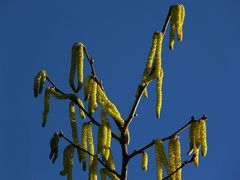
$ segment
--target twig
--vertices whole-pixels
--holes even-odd
[[[92,154],[86,150],[77,145],[68,138],[66,137],[62,131],[59,132],[59,137],[62,137],[72,145],[76,148],[84,152],[93,157],[96,155]],[[103,162],[98,156],[97,159],[99,162],[100,163],[107,169],[112,173],[116,175],[116,176],[120,178],[121,176],[114,170],[109,167],[108,166],[108,165]]]
[[[145,85],[141,85],[140,83],[138,91],[139,92],[137,96],[138,97],[136,97],[131,110],[127,120],[126,121],[123,127],[124,132],[129,125],[133,119],[135,114],[136,114],[136,111],[143,94],[143,92],[147,86],[147,84]],[[161,32],[163,33],[163,37],[165,35],[166,31],[171,15],[171,10],[172,6],[170,6],[167,17],[166,18],[164,25]]]
[[[188,160],[184,161],[180,167],[179,167],[174,171],[170,174],[161,180],[167,180],[168,179],[179,170],[188,165],[188,164],[193,162],[195,157],[195,153],[190,160]]]
[[[79,103],[76,98],[71,98],[72,101],[87,115],[91,122],[97,126],[100,126],[100,124],[93,118],[91,114],[86,111]],[[47,78],[47,79],[52,85],[55,89],[57,91],[63,95],[67,94],[65,93],[58,88],[55,84],[49,77],[48,75]],[[120,142],[120,138],[114,133],[112,131],[112,137],[118,141]]]
[[[204,114],[200,119],[196,120],[195,121],[193,116],[192,116],[190,121],[178,130],[171,135],[161,139],[163,140],[161,141],[165,141],[170,139],[174,136],[178,134],[188,128],[191,124],[192,123],[201,119],[202,119],[206,120],[207,118],[208,117]],[[129,158],[130,159],[137,155],[138,154],[142,153],[145,150],[149,148],[155,144],[155,140],[151,141],[151,142],[140,149],[139,150],[135,150],[128,156]]]

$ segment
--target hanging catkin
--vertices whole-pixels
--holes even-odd
[[[82,148],[87,151],[88,149],[87,144],[87,140],[88,124],[86,123],[85,122],[82,126]],[[84,153],[82,150],[82,163],[83,169],[85,172],[86,168],[86,159],[87,155],[85,151]]]
[[[78,133],[76,120],[75,115],[75,107],[74,102],[71,102],[70,101],[69,106],[70,121],[72,132],[72,136],[74,143],[80,147],[81,147],[81,145],[78,138]],[[79,149],[77,150],[79,161],[81,161],[82,157],[82,151]]]
[[[73,163],[74,147],[72,145],[68,145],[64,150],[63,155],[63,166],[64,168],[61,172],[60,170],[60,175],[63,176],[67,175],[67,179],[70,180],[72,180],[72,173]]]
[[[170,173],[174,172],[175,168],[176,170],[175,161],[175,155],[174,144],[175,138],[171,138],[169,141],[168,148],[169,164]],[[174,180],[176,176],[176,175],[175,173],[170,177]]]
[[[76,93],[80,91],[83,83],[83,74],[84,56],[84,48],[82,43],[75,43],[72,48],[72,59],[71,64],[70,75],[69,80],[70,86],[75,93],[76,91]],[[78,84],[76,89],[75,87],[74,82],[75,73],[77,69]]]
[[[89,97],[89,82],[92,77],[93,76],[87,76],[84,81],[84,101],[86,101]]]
[[[174,147],[175,163],[175,167],[178,168],[181,166],[181,148],[179,138],[177,135],[174,142]],[[181,176],[182,172],[182,169],[179,169],[176,173],[175,178],[176,176],[176,180],[181,180],[182,178],[182,174]]]
[[[41,70],[37,75],[35,78],[34,83],[34,97],[37,97],[39,93],[40,94],[41,94],[44,84],[46,80],[47,74],[46,70]]]
[[[203,119],[202,118],[199,122],[200,130],[200,138],[202,151],[201,155],[204,157],[206,156],[207,152],[207,146],[206,131],[206,121]]]
[[[93,160],[91,166],[90,164],[89,173],[89,180],[97,180],[98,178],[97,177],[98,171],[97,173],[98,169],[98,159],[96,155],[93,157]]]
[[[56,163],[55,162],[58,156],[58,147],[59,141],[60,137],[59,139],[59,135],[58,133],[54,133],[50,141],[50,147],[51,149],[49,158],[52,159],[52,163]]]
[[[160,158],[162,152],[161,151],[161,146],[162,142],[161,139],[157,139],[155,142],[155,150],[156,162],[157,176],[157,180],[162,180],[162,167],[161,163]]]
[[[97,107],[97,84],[96,82],[92,77],[89,81],[88,88],[89,88],[88,92],[89,91],[88,109],[88,111],[90,114],[96,111]]]
[[[162,85],[164,73],[163,74],[163,69],[161,68],[160,78],[159,76],[157,79],[157,84],[156,88],[157,94],[156,111],[156,115],[158,119],[160,118],[160,114],[162,105]]]
[[[91,123],[87,123],[87,139],[89,150],[90,153],[93,154],[94,154],[94,144],[92,131],[92,127]],[[93,157],[91,156],[89,156],[89,163],[91,166],[93,159]]]
[[[144,151],[142,154],[142,167],[143,171],[147,171],[148,165],[148,156],[147,152]]]

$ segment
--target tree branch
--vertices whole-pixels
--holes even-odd
[[[206,120],[207,118],[208,117],[204,114],[200,119],[196,120],[195,121],[193,116],[192,116],[190,121],[186,124],[171,135],[164,138],[162,138],[162,140],[163,142],[170,139],[174,136],[178,134],[188,128],[191,124],[192,123],[201,119],[202,119]],[[139,150],[135,150],[128,156],[129,158],[130,159],[137,155],[138,154],[140,154],[145,150],[149,148],[155,144],[155,140],[153,140],[153,141],[146,145],[140,149]]]
[[[76,98],[72,98],[69,100],[71,100],[87,115],[91,122],[97,126],[100,126],[100,123],[99,123],[93,118],[91,114],[86,111],[79,103]],[[52,85],[55,89],[57,91],[63,95],[67,94],[65,93],[58,88],[55,84],[49,77],[47,74],[47,79]],[[118,141],[120,142],[120,137],[119,137],[114,133],[112,131],[112,137]]]
[[[161,180],[167,180],[168,179],[179,170],[188,165],[188,164],[193,162],[195,157],[195,153],[190,160],[188,160],[184,161],[180,167],[179,167],[174,171],[170,174]]]
[[[72,145],[75,147],[73,148],[76,148],[84,152],[93,157],[96,155],[92,154],[86,150],[77,145],[68,138],[66,137],[62,131],[59,132],[59,137],[62,137]],[[116,176],[120,178],[121,176],[114,170],[109,167],[108,166],[108,165],[103,162],[98,156],[97,159],[99,162],[100,163],[108,170],[112,173],[116,175]]]
[[[129,125],[135,116],[137,108],[142,97],[143,93],[143,92],[147,86],[147,84],[145,85],[141,85],[140,83],[138,91],[139,92],[137,96],[138,97],[136,97],[131,110],[127,120],[126,121],[123,127],[124,132]],[[163,33],[163,37],[165,35],[168,24],[171,17],[171,10],[172,6],[170,6],[167,17],[166,18],[164,25],[161,32]]]

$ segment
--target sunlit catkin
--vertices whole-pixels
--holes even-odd
[[[46,70],[42,70],[41,72],[41,76],[39,89],[39,93],[40,95],[43,89],[44,84],[46,80],[47,75]]]
[[[89,152],[92,154],[94,154],[94,144],[92,131],[92,127],[91,123],[87,123],[87,140],[89,148]],[[92,156],[89,156],[89,164],[91,165],[93,158]]]
[[[169,165],[167,158],[165,154],[163,142],[161,139],[157,139],[155,143],[156,143],[157,149],[158,149],[160,162],[165,168],[168,174],[170,172]]]
[[[183,37],[183,30],[182,32],[183,26],[185,15],[185,9],[183,5],[179,4],[180,5],[175,5],[171,7],[171,12],[170,27],[170,39],[169,46],[170,50],[173,50],[174,42],[174,38],[175,30],[177,33],[177,37],[179,42],[181,42]]]
[[[91,113],[95,112],[97,108],[97,82],[93,79],[91,78],[89,81],[89,93],[88,108],[88,112]]]
[[[199,122],[200,130],[200,138],[202,151],[201,155],[204,157],[206,156],[207,152],[207,146],[206,131],[206,121],[203,119],[202,118]]]
[[[168,151],[169,161],[170,173],[174,172],[175,168],[176,170],[175,160],[175,156],[174,143],[175,139],[174,137],[170,139],[168,145]],[[171,176],[173,180],[174,178],[175,180],[176,175],[175,173]]]
[[[98,159],[96,155],[93,157],[93,160],[91,166],[90,164],[89,175],[89,179],[92,180],[97,180],[98,178],[97,177],[98,171],[97,173],[98,169]]]
[[[88,125],[89,124],[85,123],[82,125],[82,147],[84,150],[88,150],[87,145],[87,139]],[[83,169],[85,172],[86,168],[86,159],[87,155],[86,152],[82,152],[82,163]]]
[[[158,36],[156,32],[153,35],[152,41],[152,45],[149,53],[147,61],[143,75],[142,80],[143,83],[147,77],[148,76],[150,71],[152,67],[153,61],[155,54],[157,43],[157,36]],[[146,97],[148,97],[147,88],[145,88],[143,95]]]
[[[69,107],[70,121],[72,132],[72,136],[74,143],[80,147],[81,147],[81,145],[78,138],[78,133],[76,120],[75,115],[75,107],[74,102],[70,102],[69,105]],[[82,155],[82,151],[78,149],[78,151],[77,149],[79,161],[81,161]]]
[[[47,88],[46,88],[44,96],[44,105],[43,118],[42,127],[45,127],[47,121],[47,117],[49,112],[50,106],[50,90],[51,88],[49,87]]]
[[[87,76],[84,81],[84,101],[86,101],[89,97],[89,82],[92,77],[93,76]]]
[[[181,148],[179,138],[177,135],[174,142],[174,147],[175,163],[175,167],[178,168],[181,166]],[[176,173],[175,178],[176,176],[176,180],[181,180],[182,178],[182,174],[181,176],[182,172],[182,169],[179,169]]]
[[[162,143],[161,139],[157,139],[155,142],[155,152],[156,160],[157,176],[157,180],[162,180],[162,167],[160,157],[162,152],[161,151],[161,147]]]
[[[188,155],[191,155],[193,152],[195,142],[193,141],[195,141],[194,136],[195,138],[195,133],[196,123],[194,122],[192,122],[190,126],[189,133],[190,144],[189,147]]]
[[[83,44],[81,43],[75,43],[72,48],[72,57],[70,73],[69,82],[71,87],[74,92],[79,92],[82,86],[83,80],[83,67],[84,61],[83,63],[84,55],[84,51]],[[75,73],[77,69],[78,79],[78,83],[77,88],[75,88],[74,81]]]
[[[79,109],[79,113],[81,118],[84,119],[86,118],[85,112],[80,108]],[[80,98],[77,98],[78,103],[80,106],[80,107],[84,108],[84,105]]]
[[[44,84],[46,80],[47,75],[46,70],[41,70],[37,75],[34,80],[34,97],[36,97],[39,95],[37,94],[41,94]]]
[[[142,167],[143,171],[147,171],[148,165],[148,156],[147,152],[144,151],[142,154]]]
[[[162,84],[164,73],[163,74],[163,69],[161,68],[160,78],[159,76],[157,79],[157,84],[156,88],[157,94],[156,111],[156,115],[159,120],[161,111],[162,103]]]
[[[63,166],[64,168],[61,172],[60,170],[60,175],[64,176],[67,175],[67,179],[70,180],[72,180],[72,173],[73,163],[74,147],[72,145],[68,145],[64,150],[63,155]]]

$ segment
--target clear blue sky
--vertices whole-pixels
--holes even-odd
[[[137,112],[138,116],[130,126],[131,134],[131,143],[129,151],[139,148],[158,137],[164,137],[170,134],[186,123],[192,115],[199,117],[206,113],[208,117],[207,125],[209,150],[206,158],[200,158],[200,165],[197,169],[192,165],[183,169],[183,179],[240,179],[239,170],[239,151],[240,147],[239,134],[239,109],[240,105],[239,60],[240,23],[239,4],[238,0],[198,1],[165,1],[161,0],[137,1],[110,1],[54,0],[50,1],[44,0],[0,0],[0,80],[1,84],[0,95],[0,112],[1,116],[0,137],[1,146],[0,151],[0,179],[13,180],[17,179],[28,180],[40,180],[67,179],[60,176],[59,172],[62,168],[62,151],[66,143],[63,139],[60,144],[60,154],[56,164],[52,164],[48,158],[50,149],[49,141],[53,133],[58,130],[63,130],[70,138],[71,134],[68,116],[68,102],[51,101],[51,110],[46,128],[41,128],[41,123],[43,107],[43,95],[36,99],[33,95],[33,81],[36,73],[45,68],[49,75],[61,89],[70,92],[68,81],[70,67],[71,47],[74,42],[81,41],[87,46],[89,52],[95,59],[95,65],[98,76],[103,80],[104,86],[109,97],[118,107],[125,119],[132,105],[136,88],[140,80],[144,68],[152,37],[154,31],[161,30],[170,5],[181,2],[185,5],[186,11],[183,43],[176,43],[173,53],[168,50],[169,30],[164,40],[163,65],[165,71],[163,93],[163,107],[160,121],[155,118],[155,83],[149,86],[149,99],[143,99]],[[149,169],[145,174],[141,169],[141,156],[137,157],[129,163],[129,179],[156,179],[154,147],[149,150]],[[188,147],[188,131],[180,134],[182,145],[182,159],[185,160]],[[82,172],[82,167],[75,161],[73,175],[74,179],[87,179],[87,173]],[[114,156],[118,168],[120,160],[119,146],[114,141]],[[90,73],[89,67],[86,63],[86,75]]]

